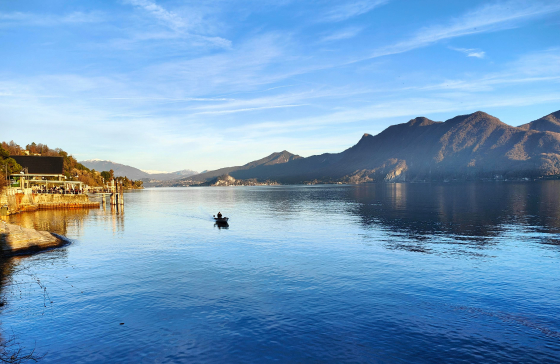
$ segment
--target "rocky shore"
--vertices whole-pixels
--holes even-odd
[[[28,254],[48,249],[60,247],[69,243],[67,239],[59,235],[43,231],[39,231],[0,221],[0,258],[22,254]]]

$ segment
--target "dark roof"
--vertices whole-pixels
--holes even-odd
[[[63,157],[41,156],[9,156],[12,158],[19,164],[24,168],[28,169],[27,173],[32,174],[63,174]]]

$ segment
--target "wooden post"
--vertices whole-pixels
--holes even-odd
[[[124,206],[124,187],[121,181],[120,187],[119,202],[121,206]]]
[[[116,198],[115,187],[115,183],[114,179],[112,180],[111,181],[110,189],[111,195],[111,205],[116,205]]]

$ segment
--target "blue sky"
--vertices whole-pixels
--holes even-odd
[[[304,156],[328,152],[339,152],[355,144],[364,133],[377,134],[388,126],[422,115],[437,121],[482,109],[515,127],[560,109],[560,1],[467,1],[341,0],[335,1],[211,0],[201,1],[155,0],[89,1],[72,0],[0,1],[0,139],[25,144],[34,141],[65,149],[81,160],[99,158],[127,164],[146,170],[212,169],[245,163],[283,149]]]

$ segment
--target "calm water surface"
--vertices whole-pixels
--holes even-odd
[[[560,185],[559,181],[521,183],[387,184],[356,186],[304,186],[149,189],[127,193],[124,212],[108,209],[43,211],[9,217],[11,222],[68,235],[75,242],[67,247],[29,257],[16,258],[3,265],[2,293],[7,304],[0,309],[2,337],[15,333],[23,345],[45,355],[41,363],[240,363],[261,362],[304,363],[327,362],[377,363],[486,362],[560,363]],[[229,229],[215,227],[210,216],[220,211],[230,218]]]

